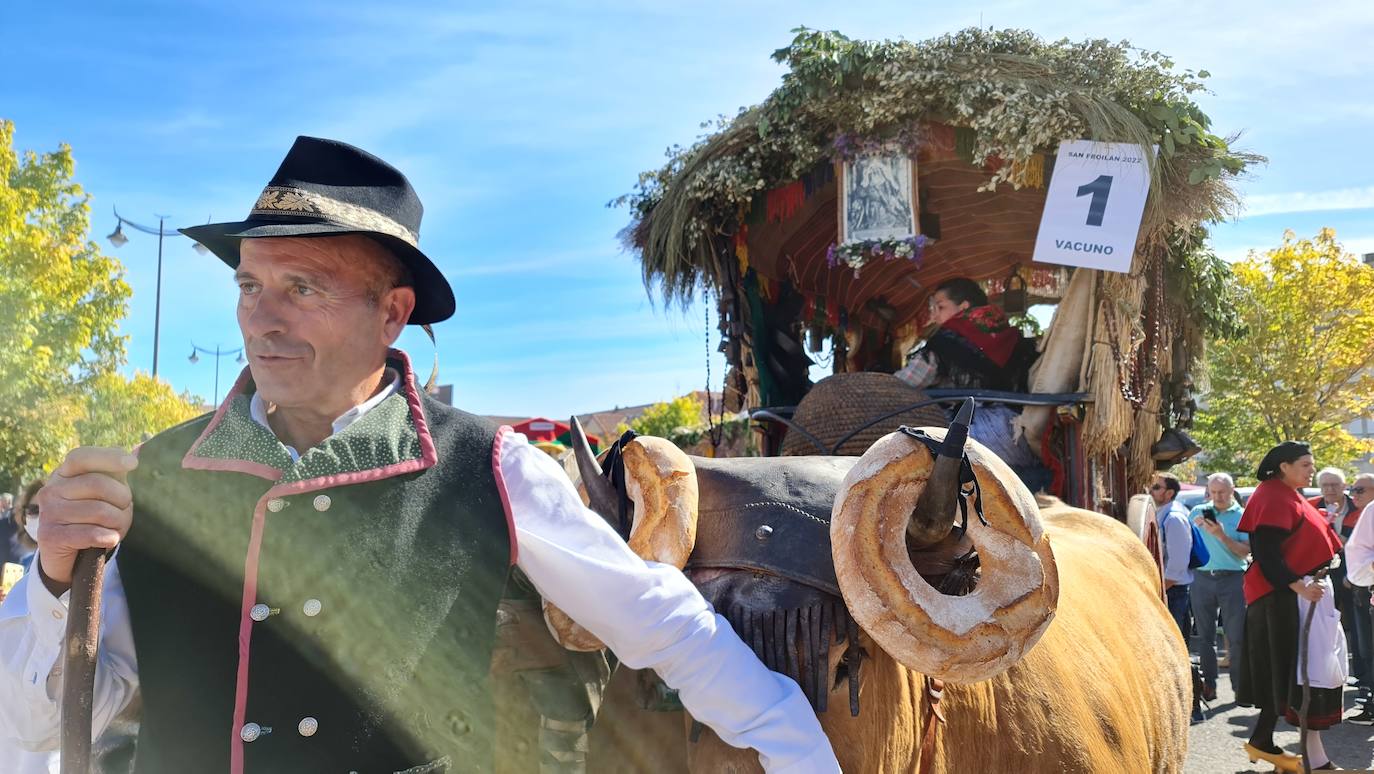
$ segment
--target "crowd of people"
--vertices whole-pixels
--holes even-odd
[[[1259,484],[1244,504],[1239,501],[1232,476],[1221,471],[1206,477],[1206,500],[1189,509],[1181,502],[1182,484],[1173,474],[1159,473],[1149,487],[1156,511],[1166,602],[1185,639],[1194,641],[1198,657],[1193,721],[1205,720],[1200,704],[1215,700],[1219,669],[1228,669],[1238,705],[1260,709],[1246,749],[1252,760],[1267,760],[1282,770],[1297,770],[1299,759],[1275,745],[1273,735],[1279,717],[1296,726],[1306,721],[1308,757],[1315,768],[1334,768],[1322,745],[1320,732],[1342,721],[1344,688],[1354,686],[1361,708],[1344,721],[1374,726],[1374,703],[1369,700],[1374,681],[1374,640],[1371,636],[1371,587],[1374,583],[1374,473],[1361,474],[1347,484],[1344,471],[1331,466],[1314,475],[1321,494],[1308,498],[1303,491],[1313,483],[1315,464],[1308,444],[1288,441],[1271,449],[1255,471]],[[1227,644],[1225,661],[1217,657],[1218,621]],[[1299,718],[1306,681],[1307,717]],[[1307,659],[1299,659],[1305,641]]]

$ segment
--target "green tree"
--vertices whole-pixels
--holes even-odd
[[[130,380],[117,373],[110,372],[97,375],[85,385],[86,410],[76,427],[81,445],[121,447],[128,448],[163,430],[199,415],[201,401],[189,393],[177,395],[168,383],[139,372]]]
[[[1348,466],[1360,456],[1374,450],[1374,445],[1351,436],[1343,426],[1368,413],[1374,403],[1374,269],[1342,250],[1332,229],[1323,229],[1315,238],[1298,240],[1290,230],[1280,247],[1249,258],[1233,267],[1242,294],[1236,301],[1243,331],[1210,343],[1207,359],[1210,386],[1196,424],[1197,437],[1206,450],[1207,466],[1251,476],[1260,458],[1271,446],[1288,439],[1311,442],[1318,465]]]
[[[655,404],[631,422],[630,426],[636,433],[664,438],[670,438],[677,429],[687,427],[694,427],[703,424],[704,403],[693,395],[689,394],[669,401]]]
[[[113,371],[124,358],[124,337],[117,335],[117,323],[126,312],[130,292],[120,262],[103,255],[88,237],[89,215],[88,198],[73,179],[74,161],[68,145],[50,153],[16,152],[12,146],[14,123],[0,120],[0,476],[8,477],[10,485],[50,469],[77,440],[77,424],[86,413],[82,386],[99,375]]]

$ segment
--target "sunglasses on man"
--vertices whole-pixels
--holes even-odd
[[[1348,491],[1352,494],[1362,495],[1366,491],[1367,487],[1363,486],[1356,487],[1351,487]]]

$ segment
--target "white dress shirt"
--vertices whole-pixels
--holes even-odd
[[[838,763],[813,711],[795,681],[767,669],[678,569],[640,559],[599,516],[587,509],[558,463],[509,429],[498,437],[500,469],[509,497],[520,568],[543,596],[604,642],[629,668],[653,668],[678,694],[691,716],[712,728],[729,745],[758,750],[762,766],[769,772],[838,772]],[[60,645],[65,631],[68,593],[56,599],[31,572],[18,584],[0,609],[0,751],[7,739],[28,750],[55,750],[59,737]],[[138,672],[129,614],[116,557],[107,564],[103,598],[102,631],[94,694],[94,727],[97,734],[130,702],[138,687]],[[334,423],[336,433],[398,389],[397,381]],[[266,426],[266,408],[259,400],[251,407],[254,418]],[[0,771],[11,770],[0,760]]]
[[[1374,503],[1370,503],[1363,510],[1345,546],[1347,569],[1347,577],[1351,584],[1366,587],[1374,586]]]

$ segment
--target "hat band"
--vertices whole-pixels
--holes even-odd
[[[289,186],[266,186],[249,215],[273,216],[292,216],[324,219],[348,227],[385,234],[401,240],[414,247],[418,247],[418,235],[388,216],[369,208],[335,199],[315,192]]]

